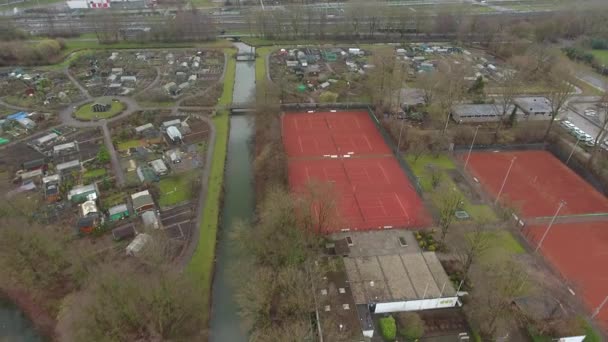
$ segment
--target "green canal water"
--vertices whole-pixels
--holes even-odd
[[[0,298],[0,341],[38,342],[45,341],[36,331],[31,321],[12,303],[4,298]]]
[[[234,299],[236,287],[240,286],[230,271],[236,259],[232,245],[229,240],[230,233],[233,229],[236,222],[251,220],[254,210],[254,196],[251,145],[253,126],[249,118],[245,116],[232,116],[230,122],[230,130],[224,186],[224,197],[221,226],[219,230],[212,298],[211,329],[211,342],[236,342],[247,341],[247,334],[243,329],[238,312],[238,307]],[[233,96],[233,104],[238,106],[249,105],[254,98],[255,84],[255,62],[237,62],[235,84]],[[250,47],[239,42],[236,46],[240,52],[250,52]],[[237,279],[246,279],[246,277],[237,277]]]

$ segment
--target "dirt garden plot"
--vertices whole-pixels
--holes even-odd
[[[69,79],[65,73],[58,71],[53,71],[47,72],[33,69],[29,70],[24,70],[19,68],[0,79],[0,94],[3,95],[2,100],[9,104],[21,107],[44,111],[52,110],[61,108],[71,103],[84,99],[83,95],[74,83]]]
[[[81,55],[70,64],[69,71],[88,91],[92,97],[111,95],[126,95],[143,90],[148,86],[152,84],[157,77],[157,69],[152,65],[152,61],[156,56],[156,52],[140,51],[136,52],[130,51],[111,52],[107,51],[92,51]]]
[[[224,63],[224,53],[220,50],[207,49],[209,50],[175,50],[159,52],[156,56],[162,63],[158,66],[159,72],[159,80],[149,89],[145,93],[140,95],[141,101],[154,102],[165,102],[201,92],[218,81],[222,75]]]
[[[364,100],[365,94],[365,88],[363,82],[366,72],[371,66],[368,62],[372,51],[355,48],[324,46],[326,47],[302,47],[278,50],[272,53],[269,58],[270,76],[280,89],[282,99],[284,103],[295,102],[307,102],[312,99],[317,102],[356,101]]]

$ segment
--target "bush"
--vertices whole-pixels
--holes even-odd
[[[397,317],[399,325],[399,335],[403,337],[408,340],[414,340],[418,339],[422,337],[424,333],[424,322],[417,313],[411,312],[407,312],[403,313],[400,313]]]
[[[395,320],[392,316],[387,316],[389,317],[384,317],[379,320],[380,332],[385,341],[394,341],[396,338],[396,332],[397,330]]]

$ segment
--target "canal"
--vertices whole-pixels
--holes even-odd
[[[32,323],[22,312],[22,311],[11,302],[0,296],[0,341],[40,342],[44,340],[36,331]]]
[[[251,145],[250,144],[253,132],[253,127],[248,116],[232,116],[230,120],[230,131],[224,185],[224,196],[221,225],[219,230],[216,254],[215,275],[213,283],[211,325],[211,342],[236,342],[247,341],[247,333],[243,331],[237,305],[235,301],[235,281],[229,272],[237,258],[228,237],[237,221],[250,221],[254,211],[254,196]],[[233,105],[239,107],[246,107],[254,101],[255,87],[255,61],[237,61],[235,82],[233,96]],[[242,43],[234,43],[240,52],[253,52],[251,47]]]

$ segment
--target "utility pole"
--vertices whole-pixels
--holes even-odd
[[[608,295],[607,295],[602,302],[595,310],[592,316],[591,315],[591,319],[594,319],[601,311],[603,307],[608,301]]]
[[[580,141],[580,138],[577,138],[576,144],[573,147],[570,154],[569,155],[565,163],[566,163],[566,166],[569,162],[569,161],[573,155],[574,152]]]
[[[469,159],[471,155],[472,149],[474,145],[478,131],[479,127],[480,128],[479,124],[476,128],[474,136],[472,141],[470,147],[465,163],[464,167],[465,171],[468,164],[469,160]]]
[[[400,154],[400,148],[402,136],[402,132],[404,127],[405,118],[402,118],[401,121],[401,125],[399,133],[398,144],[398,154]]]
[[[559,213],[562,208],[566,203],[566,202],[562,200],[559,204],[557,209],[548,226],[540,240],[535,250],[535,252],[539,252],[538,251],[541,247],[545,239],[553,225]]]
[[[495,205],[498,203],[500,196],[501,195],[507,180],[513,165],[517,157],[513,157],[511,161],[510,165],[506,173],[504,178],[500,189],[497,195],[496,199],[494,203]]]

